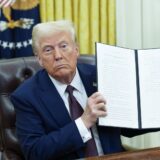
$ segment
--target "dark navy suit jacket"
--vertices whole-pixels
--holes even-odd
[[[84,144],[74,121],[72,121],[69,115],[64,103],[62,99],[58,93],[54,85],[51,81],[46,71],[45,70],[41,70],[36,73],[36,75],[25,81],[11,96],[11,101],[13,102],[16,112],[16,123],[17,133],[22,149],[27,160],[46,160],[51,159],[62,160],[69,160],[84,157],[83,148],[85,144]],[[121,144],[120,135],[128,136],[132,136],[136,135],[140,133],[140,131],[136,131],[111,127],[107,127],[97,126],[98,132],[103,150],[104,154],[106,154],[123,151],[123,148]],[[86,90],[88,97],[98,89],[95,87],[96,77],[96,71],[94,66],[88,65],[78,65],[79,73]]]

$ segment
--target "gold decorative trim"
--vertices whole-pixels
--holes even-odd
[[[35,8],[39,3],[39,0],[16,0],[14,4],[11,6],[13,9],[22,10],[26,10]]]

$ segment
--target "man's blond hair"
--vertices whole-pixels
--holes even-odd
[[[73,42],[76,42],[76,37],[75,28],[72,22],[68,20],[60,20],[56,21],[52,21],[48,22],[40,23],[34,26],[32,32],[32,45],[33,51],[36,55],[37,54],[37,50],[39,47],[39,40],[44,37],[49,36],[55,33],[62,32],[66,32],[70,33],[72,38]]]

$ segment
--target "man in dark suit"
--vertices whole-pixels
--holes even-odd
[[[120,135],[129,136],[139,135],[141,131],[136,131],[111,127],[104,127],[96,125],[97,119],[102,116],[107,116],[106,101],[102,95],[98,92],[96,87],[93,85],[96,81],[96,71],[94,66],[81,64],[77,65],[77,59],[79,55],[79,49],[76,40],[75,31],[72,22],[62,20],[53,22],[41,23],[37,25],[33,28],[32,41],[33,39],[33,50],[38,59],[40,65],[44,68],[36,73],[36,75],[25,81],[11,96],[11,100],[15,106],[16,114],[16,121],[17,133],[22,149],[27,160],[45,160],[52,159],[61,160],[69,160],[88,156],[86,149],[90,141],[92,141],[95,147],[93,152],[89,156],[100,155],[124,151],[121,144]],[[70,95],[66,90],[67,86],[72,86],[74,89],[73,94],[77,101],[84,111],[80,116],[75,119],[72,118],[70,107],[70,103],[68,100]]]

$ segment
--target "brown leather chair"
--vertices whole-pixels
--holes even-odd
[[[35,57],[25,57],[21,58],[9,59],[4,60],[0,60],[0,147],[2,158],[2,160],[24,160],[24,157],[19,144],[18,141],[15,130],[15,113],[14,108],[9,98],[10,94],[24,81],[36,73],[36,71],[40,69],[40,67]],[[87,56],[83,55],[85,56],[80,56],[79,60],[79,63],[84,63],[95,64],[95,61],[94,56]]]

